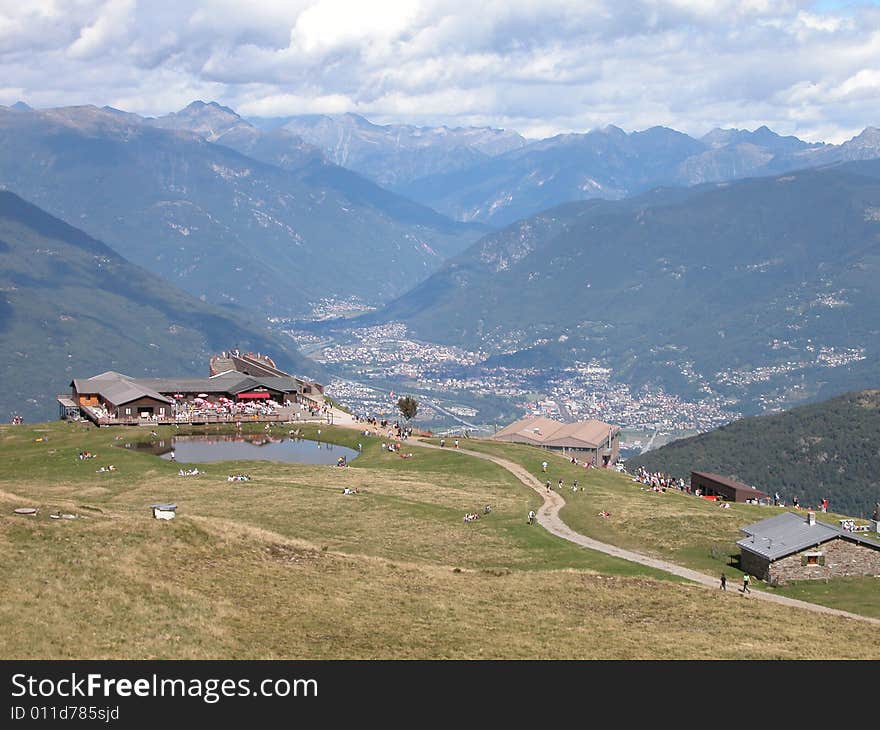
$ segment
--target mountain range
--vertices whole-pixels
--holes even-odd
[[[492,351],[490,364],[541,367],[599,360],[613,367],[616,377],[636,388],[649,383],[693,399],[711,395],[728,397],[753,413],[770,402],[793,402],[855,389],[880,379],[880,159],[737,181],[659,190],[621,201],[594,200],[565,204],[488,235],[417,287],[377,313],[351,321],[349,325],[403,321],[415,338]]]
[[[292,135],[318,150],[333,163],[357,171],[389,189],[405,191],[410,182],[431,175],[455,172],[472,167],[506,152],[524,147],[528,141],[516,132],[486,127],[421,127],[403,124],[377,125],[356,114],[346,113],[337,115],[302,115],[279,118],[252,119],[254,124],[275,134]]]
[[[245,120],[230,109],[214,103],[195,102],[180,112],[151,120],[155,125],[187,129],[260,160],[293,170],[323,160],[322,170],[343,168],[352,170],[386,188],[460,221],[476,221],[498,227],[569,201],[597,198],[622,199],[661,186],[683,186],[763,175],[880,156],[880,130],[870,127],[843,144],[810,143],[791,136],[781,136],[765,126],[750,130],[717,128],[698,138],[661,126],[628,133],[613,125],[585,133],[572,133],[531,141],[512,131],[483,127],[421,127],[399,124],[377,125],[356,114],[294,116]]]
[[[261,319],[206,304],[124,259],[108,246],[7,191],[0,191],[0,361],[4,375],[4,387],[0,393],[0,413],[22,415],[29,421],[57,418],[56,394],[69,393],[69,382],[75,377],[87,377],[112,369],[137,377],[158,377],[178,375],[207,376],[209,355],[233,348],[270,353],[282,368],[314,379],[322,375],[319,365],[301,356],[291,342],[266,331]]]
[[[750,131],[717,129],[699,139],[662,127],[628,134],[616,127],[531,141],[504,130],[372,124],[355,115],[246,120],[226,106],[198,101],[175,113],[153,118],[95,106],[35,110],[23,104],[0,108],[0,184],[103,242],[120,256],[206,303],[222,306],[231,316],[308,318],[316,303],[337,299],[385,309],[329,328],[403,321],[418,338],[491,351],[488,365],[559,366],[599,359],[634,388],[652,384],[689,398],[724,398],[746,412],[863,387],[880,375],[878,367],[878,177],[880,133],[872,127],[843,145],[813,144],[763,128]],[[541,211],[494,231],[482,223],[461,223],[405,196],[401,190],[463,218],[498,224],[528,209]]]
[[[784,172],[843,161],[880,157],[880,130],[868,127],[858,136],[840,145],[810,144],[793,137],[781,137],[764,126],[754,131],[716,129],[699,139],[661,126],[628,134],[617,127],[611,126],[584,134],[566,134],[531,143],[459,171],[437,173],[395,188],[400,192],[458,220],[481,221],[498,227],[568,201],[596,198],[617,199],[639,194],[660,186],[683,186]]]
[[[499,227],[569,201],[597,198],[621,199],[661,186],[686,186],[765,175],[845,161],[871,159],[880,156],[880,130],[870,127],[844,144],[810,143],[791,136],[781,136],[765,126],[750,130],[716,128],[698,138],[661,126],[628,133],[613,125],[583,133],[569,133],[531,141],[513,131],[489,128],[418,127],[398,124],[378,125],[351,113],[335,115],[311,115],[251,120],[254,125],[299,142],[301,155],[307,148],[382,185],[460,221],[478,221]]]
[[[357,174],[307,154],[287,169],[248,156],[180,125],[170,130],[121,110],[86,106],[43,110],[0,109],[0,187],[7,188],[110,245],[122,255],[208,302],[237,305],[268,315],[306,314],[315,302],[327,298],[356,298],[375,305],[403,292],[438,268],[442,261],[478,238],[485,229],[460,224],[381,188]],[[239,142],[248,125],[240,124]]]

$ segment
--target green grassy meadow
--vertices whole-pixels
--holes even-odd
[[[550,480],[555,491],[560,477],[564,480],[563,495],[567,503],[559,515],[574,530],[599,540],[671,561],[711,575],[726,573],[730,584],[738,585],[743,574],[738,568],[739,549],[735,542],[743,537],[739,528],[787,510],[783,508],[735,503],[724,509],[717,503],[673,490],[658,493],[632,480],[632,476],[605,469],[588,469],[572,464],[563,455],[528,446],[471,439],[462,443],[462,447],[507,458],[520,464],[541,481]],[[771,589],[777,593],[861,614],[880,618],[880,582],[872,576],[844,581],[832,581],[821,588],[806,581],[798,583],[798,588],[786,586]],[[834,524],[847,515],[819,514],[818,519]],[[570,490],[574,479],[580,481],[578,493]],[[542,473],[542,461],[548,461],[548,473]],[[757,581],[754,587],[765,590],[770,588]],[[599,517],[601,511],[611,512],[610,518]]]
[[[0,650],[5,658],[260,658],[619,658],[880,658],[875,626],[709,591],[654,570],[572,545],[526,523],[525,515],[541,498],[494,464],[458,453],[413,447],[407,460],[381,449],[381,439],[344,428],[321,426],[321,439],[364,450],[347,468],[250,461],[203,465],[207,474],[178,477],[179,465],[117,445],[151,436],[141,427],[103,428],[55,422],[0,427],[0,552],[3,556]],[[629,532],[637,521],[637,503],[608,502],[613,518],[591,527],[592,500],[646,499],[616,474],[595,472],[582,505],[571,499],[562,516],[574,527],[602,540],[624,536],[643,551],[699,552],[700,541],[675,542],[672,515]],[[148,506],[158,500],[178,503],[175,520],[153,520]],[[462,522],[465,512],[480,512],[487,503],[493,510],[474,523]],[[517,448],[485,443],[513,459],[522,458]],[[227,473],[249,472],[251,482],[226,482]],[[13,514],[16,507],[37,507],[37,516]],[[99,454],[95,459],[79,461],[81,449]],[[303,427],[305,437],[317,437],[317,425]],[[76,519],[51,519],[58,512],[78,515]],[[344,487],[358,488],[358,495],[342,495]],[[618,515],[632,514],[625,524],[612,519]],[[95,472],[112,463],[113,472]],[[693,620],[711,613],[712,621]]]

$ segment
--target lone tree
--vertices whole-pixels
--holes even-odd
[[[408,421],[412,419],[417,414],[418,408],[418,402],[410,396],[405,396],[398,399],[397,406],[404,418]]]

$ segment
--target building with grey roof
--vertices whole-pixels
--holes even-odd
[[[58,396],[63,415],[71,415],[71,404],[80,409],[82,414],[100,425],[110,422],[124,423],[139,422],[143,419],[163,423],[174,423],[179,410],[196,401],[203,403],[253,402],[298,403],[314,406],[317,402],[310,394],[314,393],[313,383],[288,375],[257,377],[233,370],[202,378],[135,378],[113,371],[108,371],[89,378],[76,378],[71,381],[72,396]]]
[[[786,512],[741,528],[746,537],[736,542],[741,551],[741,569],[762,580],[779,585],[795,580],[825,579],[848,576],[880,575],[880,542],[852,530],[817,521],[814,512],[800,513]]]
[[[70,399],[79,406],[83,407],[83,414],[94,419],[96,413],[105,414],[107,418],[118,419],[133,419],[145,414],[159,418],[163,420],[172,418],[172,399],[154,389],[149,383],[140,383],[130,377],[114,371],[107,371],[91,378],[75,378],[70,384],[72,391]]]

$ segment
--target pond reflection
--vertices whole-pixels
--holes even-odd
[[[124,443],[123,447],[159,456],[164,459],[182,463],[202,463],[252,460],[315,464],[337,464],[342,456],[347,463],[358,456],[357,450],[330,443],[289,437],[275,437],[267,435],[190,435],[139,443]]]

